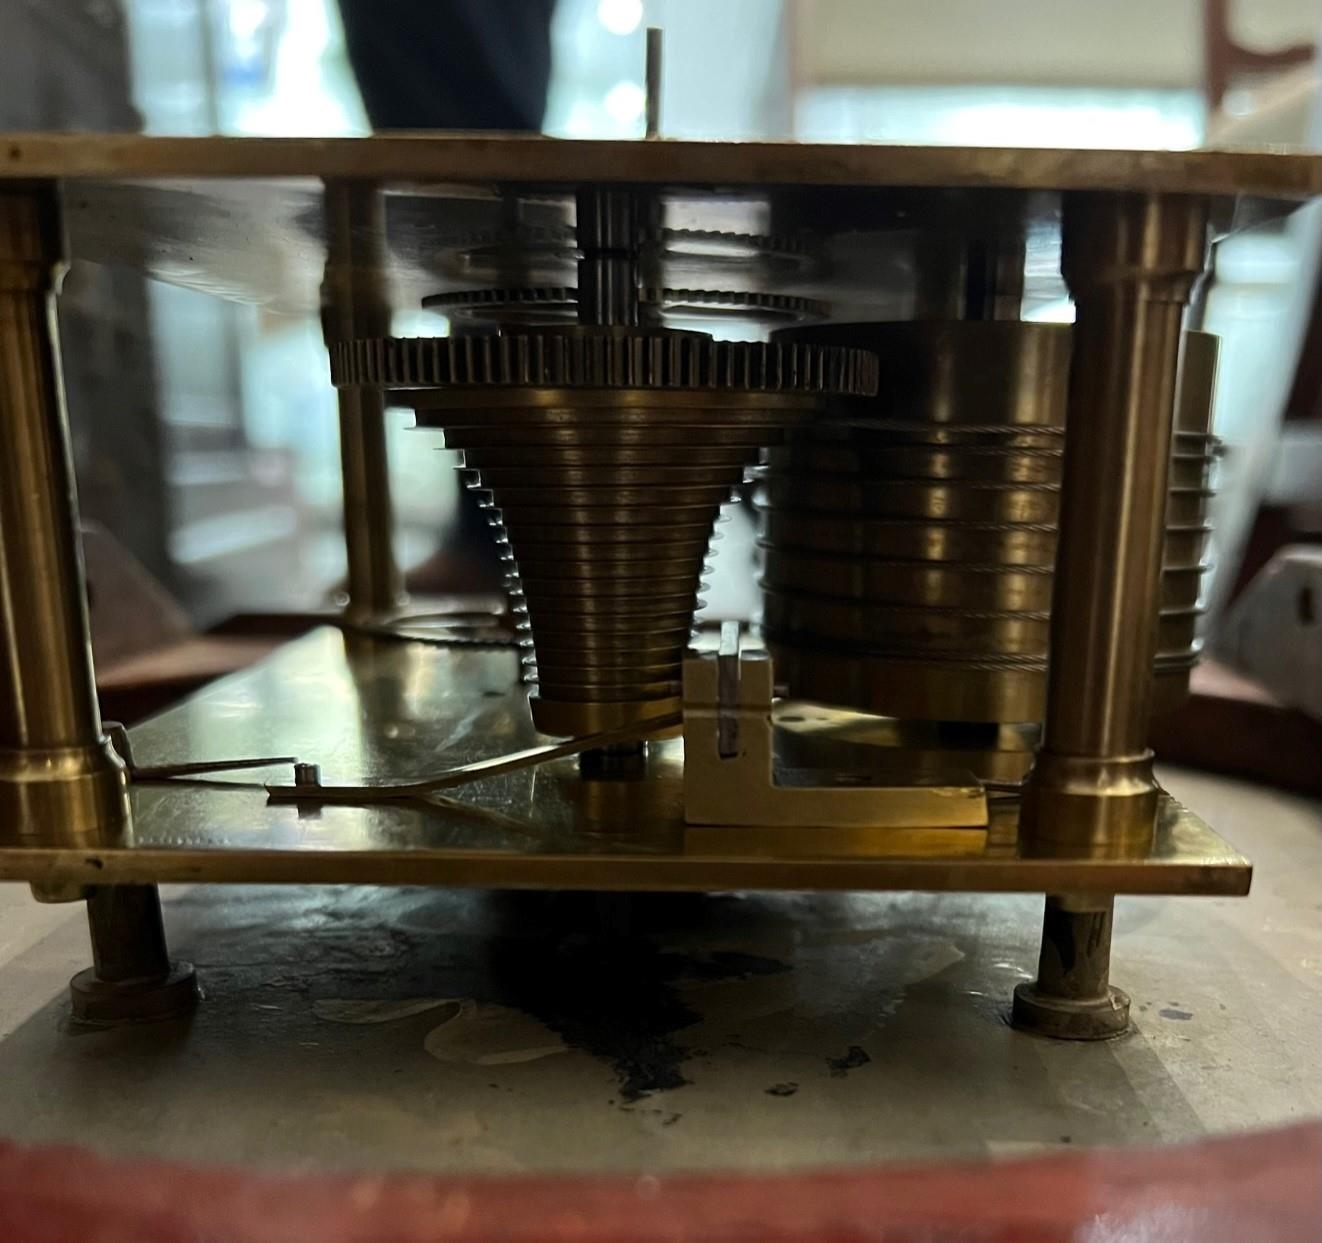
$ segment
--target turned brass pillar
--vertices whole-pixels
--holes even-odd
[[[1147,744],[1161,593],[1161,566],[1183,310],[1206,261],[1207,209],[1204,199],[1181,196],[1078,194],[1065,199],[1062,269],[1076,304],[1043,737],[1024,791],[1021,832],[1031,848],[1047,854],[1059,848],[1112,855],[1146,851],[1153,837],[1158,794]]]
[[[125,769],[103,734],[94,682],[75,487],[54,320],[54,297],[64,266],[58,203],[52,186],[17,186],[0,190],[0,841],[31,846],[89,845],[105,841],[128,821]]]
[[[353,622],[368,622],[395,613],[403,602],[403,579],[393,551],[393,511],[390,489],[383,399],[379,390],[364,388],[338,389],[340,446],[343,487],[343,514],[347,559],[347,619]],[[329,183],[325,190],[328,258],[323,289],[323,332],[327,343],[359,337],[380,337],[390,335],[390,307],[383,292],[386,260],[384,198],[373,184]]]
[[[1066,198],[1063,224],[1063,271],[1076,305],[1050,636],[1043,739],[1024,787],[1020,831],[1029,853],[1145,854],[1153,840],[1159,796],[1148,739],[1161,597],[1161,574],[1183,312],[1207,257],[1207,207],[1204,199],[1180,196],[1078,194]],[[1128,1030],[1130,999],[1108,982],[1113,900],[1047,895],[1037,980],[1016,989],[1012,1017],[1016,1027],[1057,1038],[1104,1039]]]

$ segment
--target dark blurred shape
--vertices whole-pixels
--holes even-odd
[[[428,129],[536,131],[541,127],[551,72],[550,26],[555,0],[391,0],[340,0],[347,50],[373,129]]]
[[[339,0],[347,51],[373,130],[540,131],[551,73],[550,27],[556,0],[370,0]],[[457,518],[441,553],[407,575],[412,591],[497,590],[504,576],[486,516],[469,490],[461,490]]]
[[[130,724],[166,707],[215,678],[242,669],[268,653],[284,635],[200,634],[194,629],[184,609],[112,534],[96,523],[84,523],[81,530],[98,694],[104,719]]]
[[[163,451],[145,281],[141,273],[124,267],[72,263],[57,309],[63,338],[77,345],[64,353],[63,369],[82,515],[107,527],[157,579],[171,583]],[[0,8],[0,131],[137,131],[143,124],[131,98],[128,34],[118,5],[77,0],[17,0]]]
[[[1190,699],[1176,711],[1154,721],[1149,744],[1166,764],[1199,769],[1317,797],[1322,796],[1322,768],[1316,760],[1322,753],[1322,723],[1280,702],[1258,682],[1237,673],[1214,660],[1206,660],[1192,674]]]

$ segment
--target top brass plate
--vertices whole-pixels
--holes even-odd
[[[289,781],[288,768],[256,775],[249,784],[234,778],[134,787],[134,822],[130,837],[114,846],[78,850],[0,848],[0,878],[60,884],[183,882],[367,883],[620,890],[937,890],[1243,894],[1250,882],[1249,864],[1186,809],[1167,799],[1153,853],[1142,859],[1022,858],[1015,840],[1015,803],[999,798],[985,847],[955,857],[923,853],[923,830],[687,828],[683,822],[680,741],[655,745],[648,780],[581,780],[573,759],[497,777],[454,792],[453,804],[302,807],[269,803],[259,780]],[[366,639],[325,629],[292,643],[250,670],[228,677],[132,731],[136,761],[148,765],[262,754],[293,754],[319,764],[328,785],[420,778],[460,763],[526,747],[536,741],[512,651],[475,651]]]
[[[415,312],[425,298],[476,288],[571,286],[577,278],[572,233],[575,188],[588,183],[628,182],[651,189],[664,228],[686,236],[664,253],[656,273],[666,287],[785,294],[826,303],[839,321],[911,318],[918,270],[931,260],[926,240],[936,236],[956,244],[1009,241],[1026,246],[1026,305],[1059,298],[1059,196],[1071,190],[1197,194],[1212,198],[1214,228],[1223,234],[1286,213],[1298,202],[1322,193],[1322,156],[1277,150],[1169,152],[669,141],[579,141],[530,136],[386,135],[355,139],[172,138],[117,135],[0,134],[0,179],[63,183],[64,215],[73,258],[138,268],[156,279],[284,313],[316,312],[322,304],[328,257],[335,251],[383,306]],[[354,243],[340,235],[327,187],[369,186],[380,208],[374,220],[353,225]],[[512,230],[531,245],[508,251],[488,243]],[[763,251],[731,239],[751,237],[772,243]]]
[[[539,183],[624,182],[678,186],[792,185],[986,188],[1174,192],[1300,199],[1322,194],[1322,157],[1283,149],[1156,151],[745,142],[569,140],[517,135],[379,135],[368,138],[177,138],[116,134],[36,134],[0,134],[0,177],[33,179],[278,177],[361,178],[398,181]]]

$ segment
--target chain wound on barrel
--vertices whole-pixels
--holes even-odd
[[[793,696],[906,720],[985,726],[1041,722],[1044,714],[1048,643],[1053,604],[1072,329],[1045,323],[928,321],[834,325],[785,331],[783,339],[868,348],[879,358],[879,396],[832,402],[828,416],[789,431],[784,443],[767,449],[759,496],[765,635]],[[1207,334],[1189,332],[1170,478],[1154,695],[1163,711],[1181,702],[1197,655],[1212,465],[1218,449],[1209,429],[1216,341]]]

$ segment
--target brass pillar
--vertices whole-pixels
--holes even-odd
[[[1147,746],[1161,595],[1161,574],[1182,322],[1185,306],[1206,262],[1208,205],[1204,199],[1179,196],[1076,194],[1065,199],[1062,269],[1077,307],[1069,388],[1043,738],[1024,787],[1020,830],[1027,852],[1114,855],[1146,852],[1152,843],[1159,795]],[[1047,895],[1037,981],[1016,989],[1012,1021],[1021,1028],[1057,1038],[1100,1039],[1128,1029],[1129,999],[1108,983],[1113,900]]]
[[[1207,213],[1205,199],[1179,196],[1079,194],[1067,197],[1063,225],[1063,271],[1076,304],[1043,738],[1024,791],[1020,833],[1031,850],[1114,855],[1147,850],[1153,838],[1158,794],[1147,743],[1160,603],[1162,551],[1183,309],[1206,260]]]
[[[383,398],[379,390],[346,387],[338,390],[340,445],[343,487],[343,514],[347,559],[347,619],[364,623],[394,614],[404,602],[403,581],[393,550],[393,510],[390,491]],[[384,292],[386,260],[384,197],[372,183],[329,183],[325,189],[328,258],[323,289],[323,331],[327,344],[351,338],[390,335],[390,307]]]
[[[125,768],[102,732],[94,680],[74,477],[55,329],[54,297],[64,266],[59,207],[53,186],[41,185],[0,190],[0,841],[21,846],[83,846],[108,840],[128,822]]]

